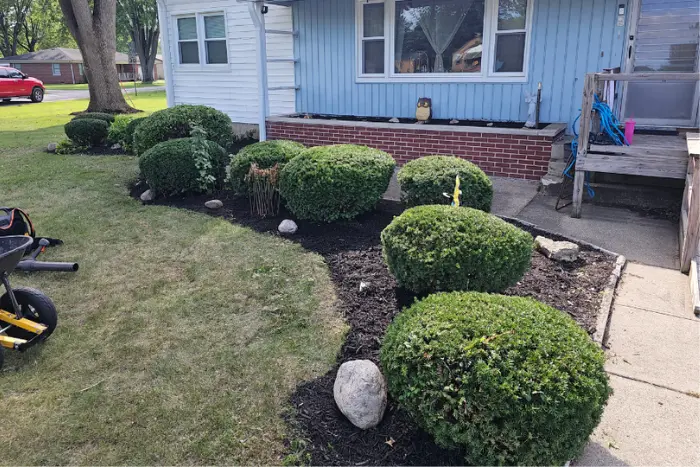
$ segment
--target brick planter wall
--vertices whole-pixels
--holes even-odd
[[[554,139],[564,131],[564,125],[551,125],[540,131],[472,127],[428,126],[401,124],[338,121],[292,118],[270,118],[267,123],[268,139],[285,139],[297,141],[309,146],[349,143],[371,146],[385,151],[392,155],[400,165],[425,155],[442,154],[451,154],[470,160],[483,169],[487,174],[514,178],[538,180],[547,173]]]

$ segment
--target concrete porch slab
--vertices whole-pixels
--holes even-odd
[[[650,385],[611,375],[610,383],[615,392],[611,397],[603,415],[602,420],[580,458],[575,461],[573,465],[586,466],[639,465],[700,465],[700,450],[697,443],[700,438],[700,399]]]
[[[494,189],[494,196],[491,210],[493,214],[511,217],[516,217],[533,199],[537,195],[538,191],[539,182],[501,177],[491,177]]]
[[[692,311],[690,303],[690,290],[688,277],[681,274],[676,270],[659,268],[636,263],[628,263],[616,299],[616,304],[659,312],[689,319],[697,319]]]
[[[700,393],[700,326],[700,322],[624,306],[617,304],[614,309],[610,331],[608,358],[606,365],[607,371],[685,392]]]

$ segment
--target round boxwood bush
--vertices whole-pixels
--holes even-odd
[[[139,125],[145,121],[148,117],[139,117],[131,120],[126,127],[124,131],[123,138],[123,146],[125,150],[129,152],[133,152],[133,146],[134,134]]]
[[[472,208],[458,208],[441,205],[412,207],[396,218],[381,234],[384,258],[390,270],[400,285],[417,293],[440,291],[467,290],[486,292],[502,291],[518,282],[529,268],[533,249],[533,240],[530,234],[494,216]]]
[[[605,371],[603,353],[574,321],[563,313],[533,299],[476,293],[453,292],[431,295],[400,314],[389,327],[381,349],[381,361],[391,396],[412,415],[419,425],[432,435],[440,446],[464,449],[467,465],[562,465],[580,454],[590,435],[599,422],[606,402],[611,392]]]
[[[64,128],[66,136],[76,144],[80,146],[99,146],[105,143],[109,132],[109,124],[103,120],[82,118],[74,120],[66,124]]]
[[[374,208],[387,188],[396,164],[390,155],[382,151],[364,146],[348,145],[318,146],[306,150],[286,164],[281,174],[280,185],[280,193],[287,203],[288,208],[299,218],[325,222],[330,222],[342,219],[351,219]]]
[[[224,178],[227,156],[226,152],[221,146],[214,142],[195,138],[181,138],[160,143],[150,149],[139,158],[139,166],[142,176],[151,188],[160,196],[167,196],[185,193],[198,193],[207,190],[202,187],[202,173],[197,167],[195,157],[195,150],[201,143],[205,147],[211,166],[204,175],[213,177],[216,182],[220,183]]]
[[[491,180],[478,166],[466,160],[453,156],[427,156],[409,162],[399,171],[398,178],[403,194],[403,200],[410,206],[437,204],[451,204],[453,199],[444,197],[444,193],[453,194],[457,175],[459,175],[462,193],[461,200],[461,205],[489,212],[493,197],[493,188]]]
[[[111,114],[98,112],[89,112],[83,113],[78,115],[73,118],[73,120],[86,119],[93,119],[102,120],[106,122],[110,125],[115,121],[115,116]]]
[[[272,168],[276,163],[281,167],[292,159],[300,154],[306,148],[301,144],[293,141],[279,140],[265,141],[248,145],[231,158],[231,162],[229,172],[229,178],[232,189],[238,193],[242,193],[246,192],[246,186],[245,179],[253,163],[257,164],[259,168],[264,169]]]
[[[133,138],[134,149],[137,155],[143,154],[149,149],[161,142],[178,138],[189,137],[193,124],[205,130],[207,134],[207,139],[215,142],[222,146],[227,146],[233,137],[232,121],[226,114],[210,107],[199,105],[179,105],[174,107],[155,112],[137,127]]]

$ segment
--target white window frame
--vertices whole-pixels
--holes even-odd
[[[535,0],[527,0],[526,26],[524,30],[497,30],[498,16],[498,0],[485,0],[484,36],[481,72],[477,73],[396,73],[394,69],[395,29],[394,23],[396,2],[401,0],[356,0],[355,18],[356,22],[356,79],[356,83],[436,83],[515,82],[519,83],[528,81],[528,74],[531,51],[532,29]],[[363,42],[369,38],[363,38],[363,5],[369,3],[385,3],[384,21],[385,61],[383,74],[363,74]],[[511,34],[516,32],[526,32],[525,47],[522,72],[494,72],[496,34]]]
[[[217,9],[215,10],[208,10],[172,15],[172,19],[174,40],[175,47],[173,48],[174,58],[173,62],[178,69],[191,70],[207,69],[208,70],[230,70],[231,58],[231,54],[229,48],[228,15],[226,10]],[[224,41],[226,45],[227,59],[227,63],[217,64],[207,64],[206,41]],[[205,16],[224,16],[225,37],[221,39],[206,39],[204,20]],[[180,42],[197,42],[199,55],[199,63],[193,64],[184,64],[179,61],[181,60],[179,46]],[[177,21],[184,18],[196,18],[197,40],[190,40],[180,41]]]
[[[61,72],[60,63],[52,63],[52,76],[61,76]],[[58,70],[58,72],[55,71]]]

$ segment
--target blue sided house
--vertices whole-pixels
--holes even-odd
[[[169,104],[203,103],[227,112],[236,123],[257,125],[261,138],[292,138],[308,145],[353,142],[385,149],[401,162],[428,154],[454,154],[474,161],[491,174],[536,180],[546,174],[557,143],[573,133],[572,126],[580,112],[585,74],[595,72],[698,72],[700,9],[697,0],[276,0],[264,1],[218,0],[158,0],[163,31]],[[621,121],[633,117],[639,125],[662,128],[698,127],[698,82],[643,81],[613,83],[606,87],[607,100]]]

